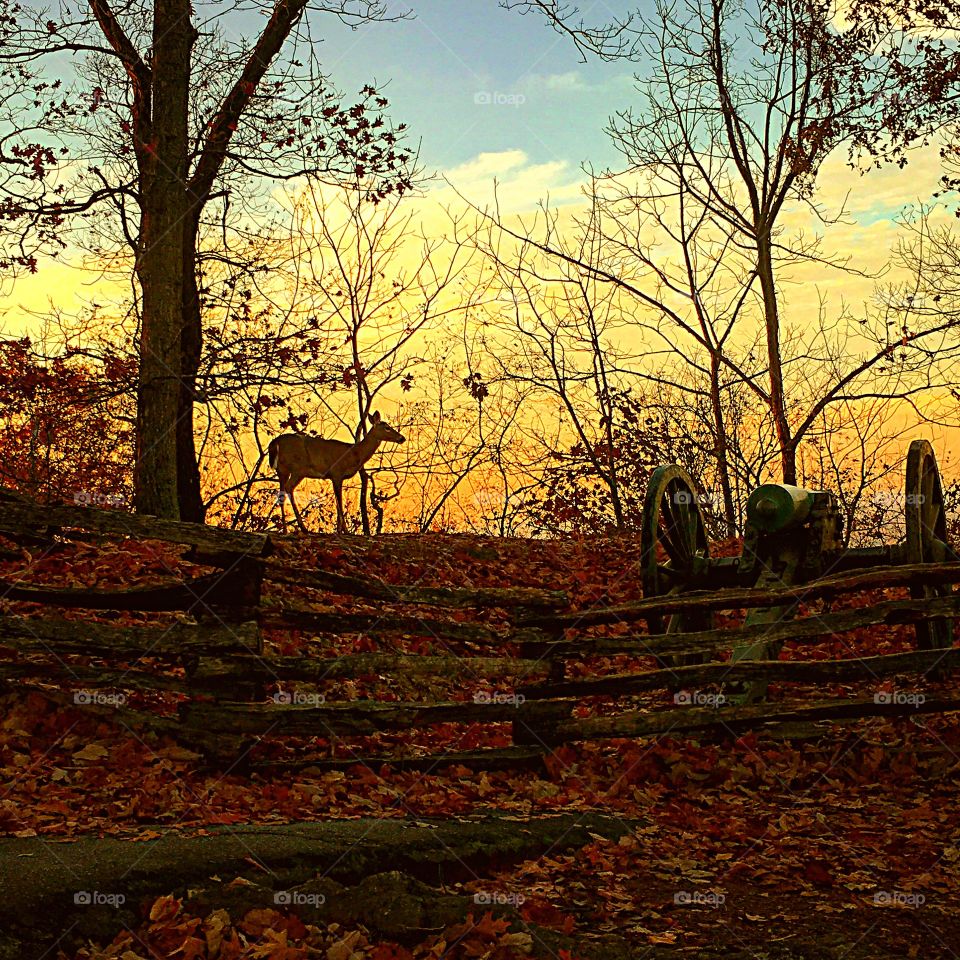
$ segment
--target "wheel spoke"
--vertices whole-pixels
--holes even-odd
[[[935,483],[935,474],[926,464],[921,483],[921,494],[923,498],[919,505],[921,521],[921,528],[924,541],[928,541],[933,534],[935,519],[939,504],[935,503],[933,495]]]
[[[651,475],[645,499],[642,529],[642,572],[645,596],[658,596],[683,592],[691,588],[691,574],[696,556],[709,557],[702,515],[692,481],[682,468],[675,464],[667,464],[655,469]],[[666,618],[652,613],[647,619],[648,629],[652,632],[674,632],[679,629],[689,629],[688,624],[693,622],[689,616],[675,615]],[[662,667],[691,662],[702,662],[702,655],[696,654],[691,657],[666,655],[655,658]],[[707,614],[705,623],[713,624],[712,614]]]
[[[684,484],[678,483],[674,492],[671,510],[674,521],[675,542],[687,558],[692,558],[695,552],[698,537],[697,533],[700,523],[699,511],[694,505],[694,492]],[[678,498],[678,494],[683,494],[683,498]]]
[[[674,527],[676,523],[676,518],[674,510],[675,504],[673,500],[674,494],[672,490],[672,485],[668,484],[661,494],[659,511],[661,520],[670,528]]]
[[[665,524],[661,528],[661,536],[660,541],[664,547],[668,555],[669,559],[679,566],[684,566],[686,562],[687,558],[682,550],[677,544],[673,538],[673,528]]]
[[[678,515],[674,511],[674,506],[679,507],[680,505],[672,503],[669,489],[664,492],[661,502],[661,540],[671,559],[679,565],[684,565],[687,558],[683,542],[678,536]]]
[[[683,502],[679,504],[678,516],[679,528],[679,533],[682,539],[682,543],[685,553],[692,558],[696,537],[694,528],[695,522],[694,516],[689,503]]]
[[[921,528],[926,539],[932,536],[934,532],[936,524],[937,510],[935,506],[929,506],[925,503],[920,507],[921,521]]]

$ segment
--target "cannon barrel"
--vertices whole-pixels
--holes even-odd
[[[746,509],[747,521],[761,531],[769,533],[780,531],[804,522],[809,514],[814,501],[815,492],[796,486],[785,484],[768,483],[757,487],[748,498]]]

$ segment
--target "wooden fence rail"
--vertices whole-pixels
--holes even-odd
[[[826,613],[819,613],[771,624],[761,624],[737,627],[735,635],[737,644],[753,641],[778,642],[811,640],[864,628],[885,625],[904,625],[960,614],[960,594],[941,598],[880,601],[870,606]],[[712,630],[611,638],[603,637],[545,641],[537,636],[521,639],[518,646],[523,656],[559,659],[590,655],[632,654],[638,656],[694,653],[729,648],[735,637],[730,628]]]
[[[91,531],[99,534],[158,540],[194,547],[192,558],[199,563],[206,562],[213,566],[228,565],[243,556],[269,556],[274,549],[269,535],[230,530],[193,523],[166,520],[130,514],[117,510],[102,510],[85,506],[66,506],[41,504],[15,499],[0,502],[0,533],[52,536],[62,533],[69,537],[69,528]]]
[[[305,753],[299,761],[264,761],[277,770],[305,764],[341,768],[360,761],[423,770],[442,763],[471,763],[478,768],[529,764],[559,743],[590,739],[735,733],[795,720],[811,721],[958,710],[960,699],[943,694],[895,700],[877,693],[884,678],[910,674],[941,678],[960,665],[960,649],[911,651],[858,657],[852,640],[848,659],[727,662],[725,652],[744,642],[807,643],[826,636],[960,615],[960,595],[918,600],[890,598],[866,607],[809,612],[818,603],[866,590],[960,583],[960,563],[875,568],[828,577],[806,585],[773,590],[726,589],[571,611],[563,592],[538,588],[474,589],[398,584],[325,570],[302,570],[277,558],[275,538],[76,506],[46,507],[0,491],[0,535],[53,545],[86,535],[156,539],[186,546],[188,560],[221,569],[185,580],[123,589],[57,587],[6,576],[0,580],[0,599],[13,604],[39,604],[44,616],[25,616],[21,607],[0,617],[0,679],[8,684],[36,683],[64,704],[73,704],[195,744],[218,763],[233,764],[263,738],[363,738],[441,724],[492,725],[512,732],[514,746],[418,756],[316,757]],[[589,628],[621,623],[634,625],[655,614],[784,606],[799,617],[773,624],[657,635],[589,636]],[[761,680],[802,686],[873,685],[873,696],[824,699],[750,705],[724,704],[723,692],[730,684]],[[337,681],[366,679],[416,694],[427,680],[449,687],[449,699],[326,700]],[[707,653],[710,663],[610,675],[602,657],[644,656]],[[123,704],[108,706],[89,691],[159,691],[173,696],[163,714]],[[179,619],[136,626],[56,616],[58,610],[136,613]],[[264,637],[290,629],[322,641],[293,656],[278,654]],[[330,638],[357,635],[376,649],[344,653]],[[592,712],[597,697],[631,706],[609,716]],[[683,692],[702,688],[712,692],[714,708],[700,707]],[[572,659],[592,664],[577,679],[564,679],[564,664]],[[396,650],[397,638],[419,638],[429,653]],[[298,586],[298,600],[278,599],[269,585]],[[358,612],[330,599],[330,594],[363,602]],[[476,618],[495,607],[494,619]]]
[[[960,583],[960,562],[876,567],[829,576],[803,585],[787,586],[774,590],[742,588],[711,591],[693,591],[681,594],[660,596],[646,600],[572,612],[562,612],[524,617],[518,620],[518,626],[532,626],[557,632],[564,630],[644,620],[647,616],[689,612],[748,609],[796,605],[861,591],[916,586],[931,586]]]

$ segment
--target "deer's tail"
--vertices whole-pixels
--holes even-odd
[[[279,437],[272,439],[268,446],[268,460],[270,467],[276,469],[278,460]]]

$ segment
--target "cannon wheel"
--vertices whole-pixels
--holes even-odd
[[[704,520],[693,481],[679,465],[671,464],[658,467],[650,476],[644,502],[641,541],[641,579],[644,598],[683,592],[690,587],[693,573],[709,560],[709,549]],[[649,634],[673,633],[713,629],[714,623],[712,611],[671,614],[664,623],[664,616],[654,614],[646,617]],[[705,661],[702,654],[655,657],[661,667],[677,666]],[[660,562],[666,553],[666,563]]]
[[[933,447],[925,440],[914,440],[909,447],[906,470],[905,503],[906,538],[904,560],[909,564],[943,562],[953,554],[947,544],[946,521],[941,481]],[[919,622],[915,626],[918,649],[948,648],[952,646],[953,634],[952,620],[947,617]],[[913,598],[929,598],[947,596],[953,591],[950,585],[930,586],[920,584],[910,587]]]

